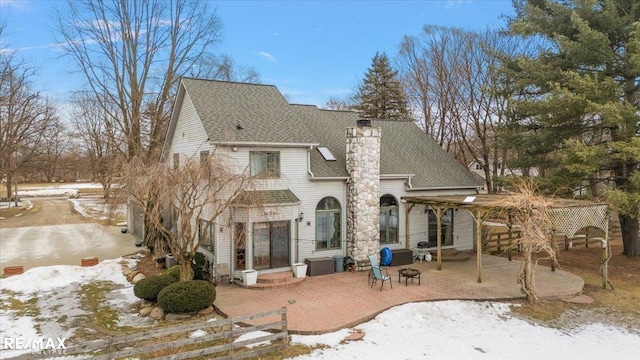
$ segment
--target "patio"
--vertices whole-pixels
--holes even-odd
[[[520,262],[485,254],[482,258],[483,276],[482,284],[477,282],[476,262],[472,260],[461,262],[444,262],[441,271],[437,271],[435,262],[415,262],[410,266],[422,272],[421,284],[409,282],[406,287],[404,280],[398,284],[398,270],[407,266],[387,268],[392,279],[393,289],[386,282],[381,292],[379,283],[371,289],[367,284],[368,272],[344,272],[306,278],[302,284],[293,288],[258,291],[246,289],[236,285],[218,285],[215,305],[220,312],[230,317],[272,310],[286,306],[289,332],[300,334],[320,334],[358,325],[373,318],[379,313],[397,305],[412,302],[459,299],[468,300],[507,300],[523,298],[517,280]],[[583,279],[576,275],[560,270],[552,271],[547,267],[539,266],[535,274],[539,299],[567,298],[580,294],[584,285]]]

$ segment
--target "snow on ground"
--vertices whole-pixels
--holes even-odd
[[[340,344],[348,333],[344,329],[335,333],[312,336],[292,335],[292,343],[311,345],[324,344],[331,348],[316,350],[312,353],[294,359],[380,359],[384,358],[403,359],[533,359],[537,360],[550,358],[567,359],[623,359],[637,356],[637,350],[640,346],[640,329],[634,332],[598,323],[589,324],[572,329],[556,329],[533,324],[509,315],[509,304],[466,301],[444,301],[438,302],[410,303],[396,307],[382,313],[373,320],[355,327],[365,332],[363,340]]]
[[[74,342],[73,338],[76,331],[83,328],[88,312],[82,305],[81,290],[84,285],[98,282],[111,290],[106,291],[104,304],[118,313],[117,326],[149,327],[155,323],[147,318],[139,317],[134,306],[140,301],[133,294],[132,286],[122,273],[121,263],[134,268],[137,260],[119,258],[100,262],[97,266],[87,267],[64,265],[32,268],[21,275],[0,279],[0,318],[0,338],[8,339],[68,338],[67,345]],[[26,350],[11,350],[2,348],[0,358],[8,358],[30,352]],[[35,300],[34,305],[14,308],[9,304],[14,300],[27,304]]]

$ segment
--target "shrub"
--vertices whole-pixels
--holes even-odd
[[[206,263],[206,259],[204,255],[200,252],[196,252],[194,256],[192,264],[192,268],[194,273],[194,280],[204,280],[204,267]]]
[[[165,275],[154,275],[143,279],[136,283],[134,287],[134,295],[141,299],[150,301],[155,302],[157,299],[159,294],[164,288],[173,283],[177,281],[173,276]]]
[[[180,265],[174,265],[165,271],[165,275],[168,275],[173,277],[178,281],[180,280],[181,270]]]
[[[158,296],[158,305],[168,313],[187,313],[199,311],[213,304],[216,297],[215,287],[212,283],[202,280],[192,280],[173,283],[162,290]]]

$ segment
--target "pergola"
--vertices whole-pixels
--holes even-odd
[[[477,282],[482,283],[482,225],[484,220],[496,213],[504,213],[509,214],[510,210],[516,210],[504,205],[512,195],[479,195],[463,196],[425,196],[403,197],[402,201],[407,203],[405,221],[407,230],[409,226],[409,212],[418,204],[427,206],[435,213],[437,221],[437,269],[441,271],[442,247],[441,231],[442,227],[441,218],[444,212],[449,209],[457,209],[469,211],[475,223],[475,240],[477,264]],[[607,204],[576,200],[553,198],[546,198],[551,205],[549,211],[553,229],[553,233],[564,233],[567,238],[572,238],[578,230],[590,226],[598,228],[604,231],[604,237],[602,241],[602,255],[603,263],[602,268],[603,288],[607,288],[607,264],[609,256],[608,231],[608,208]],[[508,223],[510,240],[512,224]],[[551,268],[555,270],[555,264],[552,264]],[[407,246],[409,246],[409,238],[407,238]]]

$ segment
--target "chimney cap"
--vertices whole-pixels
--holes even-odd
[[[357,122],[357,126],[362,127],[371,127],[371,119],[358,119]]]

